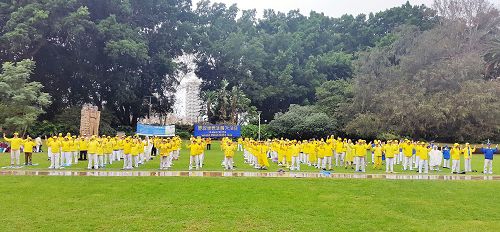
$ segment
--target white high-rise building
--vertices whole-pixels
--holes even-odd
[[[201,121],[202,111],[202,101],[200,98],[200,90],[201,80],[196,76],[194,72],[189,72],[182,78],[179,85],[176,90],[176,99],[174,107],[174,113],[177,118],[182,122],[187,123],[195,123]]]

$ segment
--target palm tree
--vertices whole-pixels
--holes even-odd
[[[494,78],[500,77],[500,39],[495,39],[497,40],[493,40],[488,51],[487,52],[484,56],[484,60],[487,62],[486,67],[485,74],[487,77]]]

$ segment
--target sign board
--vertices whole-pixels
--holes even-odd
[[[144,136],[150,136],[167,137],[171,137],[175,136],[175,125],[159,126],[150,125],[142,124],[138,123],[137,126],[136,130],[136,134]]]
[[[197,137],[199,136],[202,137],[218,138],[223,137],[241,137],[241,127],[238,125],[201,125],[195,124],[194,127],[194,136]]]

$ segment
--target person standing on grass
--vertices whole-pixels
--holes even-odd
[[[428,174],[429,168],[429,157],[428,152],[429,154],[429,150],[426,146],[426,143],[424,142],[420,142],[416,148],[416,152],[418,159],[419,162],[418,167],[418,171],[420,174],[423,173]]]
[[[441,149],[443,156],[443,168],[450,169],[450,157],[451,159],[450,149],[447,144],[445,146],[441,148]]]
[[[354,147],[355,146],[351,139],[349,139],[346,145],[346,150],[345,167],[346,169],[350,167],[352,170],[353,168],[353,163],[355,154]]]
[[[70,137],[71,144],[70,149],[70,154],[71,152],[70,158],[70,162],[73,158],[75,166],[77,163],[78,165],[78,146],[77,137],[75,136],[71,136],[73,137]]]
[[[92,136],[88,144],[88,165],[87,169],[89,169],[89,170],[93,168],[97,170],[99,168],[98,161],[98,153],[99,143],[97,140],[96,136]]]
[[[465,168],[465,172],[472,172],[471,161],[473,152],[477,149],[475,147],[471,148],[469,143],[466,143],[464,149],[463,147],[462,151],[464,158]]]
[[[371,148],[372,153],[373,151],[374,157],[374,163],[373,168],[379,170],[382,168],[382,157],[383,149],[382,144],[381,142],[376,140],[374,144],[375,144],[375,146]]]
[[[10,143],[11,151],[11,166],[14,166],[15,163],[18,167],[20,164],[20,149],[23,142],[23,139],[18,137],[19,134],[16,131],[13,136],[13,138],[7,138],[4,132],[3,136],[4,140]]]
[[[367,145],[365,140],[358,140],[358,142],[354,147],[356,148],[354,148],[356,156],[356,172],[366,172],[366,163],[365,161],[367,150],[371,148],[371,142],[368,144]]]
[[[123,160],[123,168],[124,170],[128,170],[132,169],[132,158],[131,153],[132,155],[133,144],[130,137],[128,137],[124,139],[123,144],[123,153],[124,151]]]
[[[84,133],[83,137],[80,137],[79,144],[80,156],[80,160],[87,160],[88,147],[89,139]]]
[[[62,145],[60,139],[59,141],[57,136],[53,136],[52,139],[53,140],[49,140],[48,145],[50,149],[50,156],[51,154],[50,160],[51,164],[49,168],[50,169],[59,169],[60,167],[60,149]]]
[[[24,142],[23,147],[24,145],[25,161],[25,166],[32,165],[32,159],[33,147],[37,146],[36,145],[36,144],[29,135],[25,141]]]
[[[384,149],[385,154],[386,158],[386,173],[394,173],[394,170],[395,158],[399,153],[398,141],[396,140],[393,141],[389,140],[385,146]]]
[[[158,144],[159,153],[161,158],[160,159],[160,170],[166,170],[170,168],[171,166],[172,146],[170,142],[162,138],[161,143]]]
[[[233,170],[233,159],[235,152],[237,149],[236,145],[230,140],[229,140],[225,143],[224,148],[224,157],[225,155],[224,164],[225,170]]]
[[[409,168],[410,171],[414,170],[413,169],[412,162],[413,150],[414,146],[411,142],[410,140],[406,139],[404,143],[401,145],[403,152],[404,157],[403,158],[403,170],[405,171]]]
[[[455,143],[453,147],[450,151],[451,156],[452,160],[452,174],[456,174],[460,172],[460,156],[461,152],[460,145],[457,143]]]
[[[36,136],[38,137],[35,139],[36,148],[36,152],[38,153],[42,152],[42,140],[40,136]]]
[[[192,170],[194,166],[197,169],[195,170],[199,170],[199,156],[201,153],[201,149],[203,149],[201,143],[195,140],[192,140],[191,144],[190,144],[187,146],[190,150],[190,157],[189,166],[189,170]]]
[[[441,163],[443,156],[442,152],[440,151],[436,145],[433,145],[432,149],[429,153],[429,160],[430,170],[433,171],[439,171],[439,167]]]
[[[498,152],[498,143],[495,148],[493,148],[491,147],[491,143],[488,142],[487,147],[482,146],[481,151],[482,152],[483,152],[485,160],[484,159],[484,164],[483,173],[486,174],[493,174],[492,168],[493,158],[494,154]]]

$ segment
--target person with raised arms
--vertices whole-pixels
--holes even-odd
[[[495,148],[493,148],[491,147],[491,143],[488,142],[487,146],[486,147],[482,146],[481,151],[484,155],[484,164],[483,173],[486,174],[493,174],[493,158],[494,154],[498,152],[498,143]]]
[[[19,135],[16,131],[13,135],[13,138],[7,138],[4,132],[3,136],[4,140],[10,143],[11,158],[10,161],[11,166],[14,166],[15,163],[18,167],[20,164],[20,151],[23,140],[22,138],[19,138]]]

